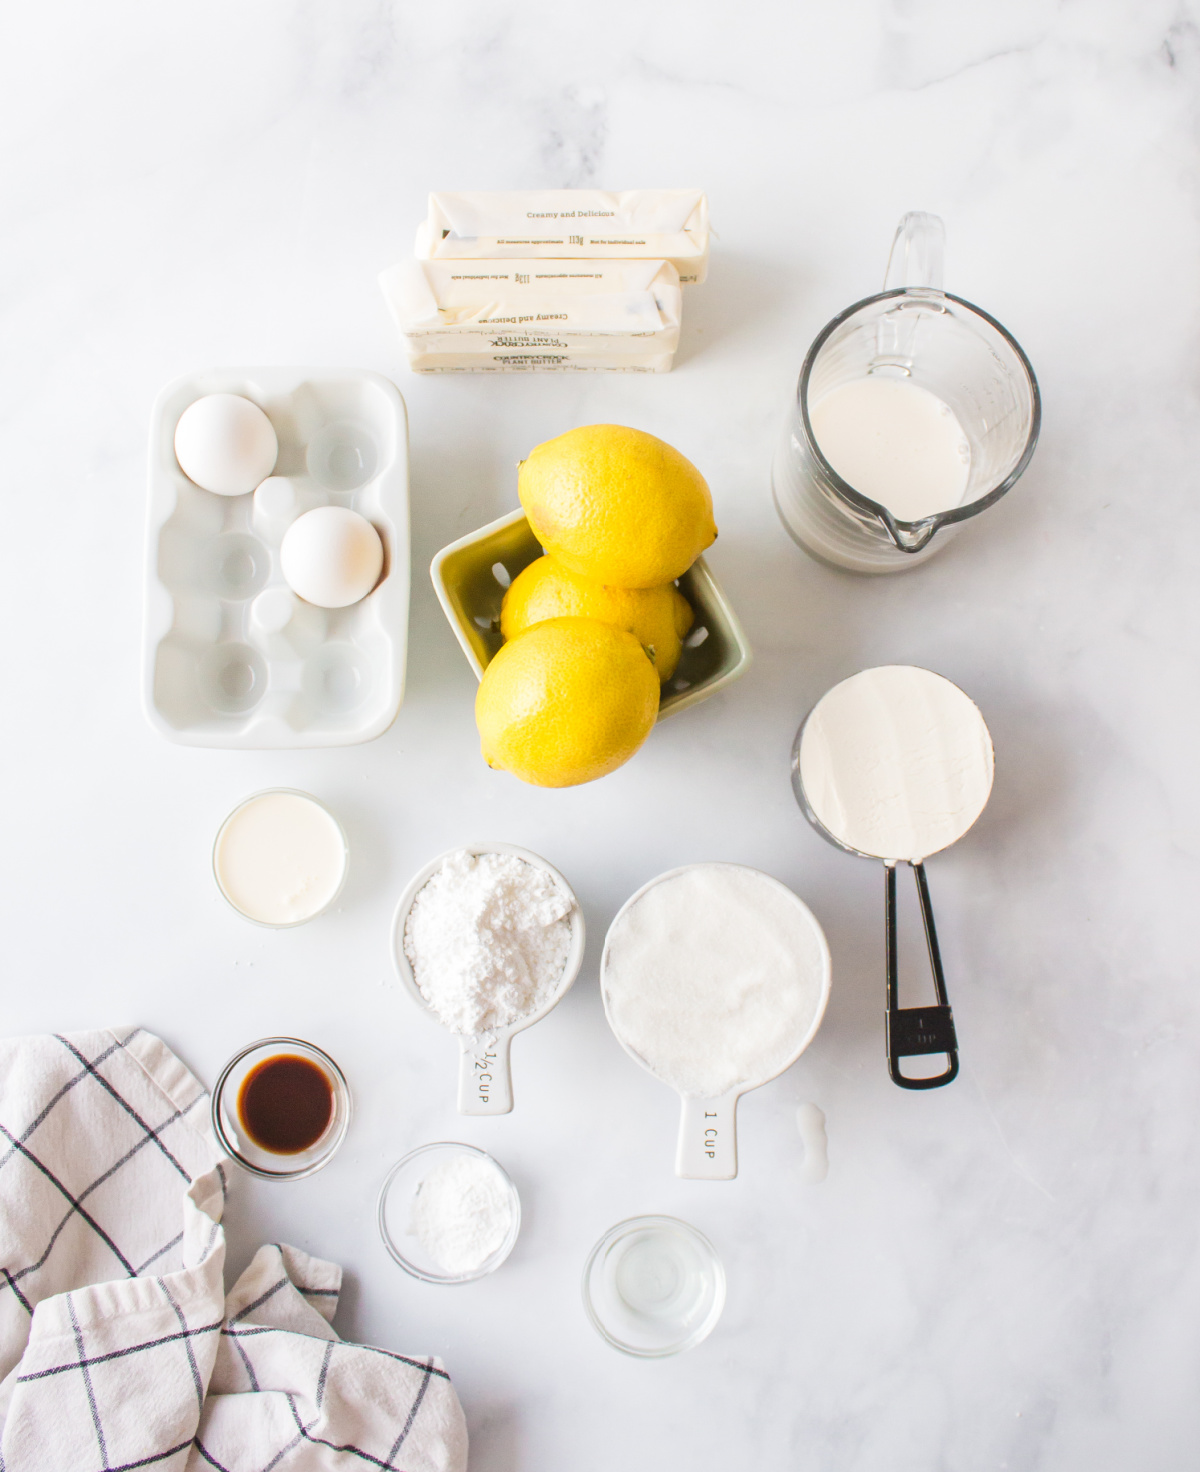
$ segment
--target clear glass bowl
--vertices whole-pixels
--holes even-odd
[[[377,1216],[379,1231],[386,1249],[395,1262],[410,1275],[422,1281],[437,1284],[460,1284],[475,1281],[493,1272],[507,1259],[518,1237],[520,1226],[520,1201],[515,1185],[500,1165],[484,1151],[470,1145],[453,1142],[435,1142],[417,1148],[402,1158],[389,1173],[380,1192]],[[460,1274],[447,1273],[428,1252],[411,1227],[412,1206],[418,1188],[434,1167],[457,1155],[474,1156],[488,1162],[497,1171],[507,1190],[511,1207],[511,1221],[503,1241],[478,1267]]]
[[[607,1231],[590,1253],[583,1273],[583,1300],[589,1319],[608,1344],[629,1355],[646,1358],[666,1357],[695,1347],[709,1335],[722,1314],[726,1293],[724,1269],[712,1244],[693,1226],[670,1216],[646,1216],[625,1220]]]
[[[215,838],[212,853],[212,868],[214,879],[223,898],[238,915],[254,924],[271,929],[293,928],[309,922],[327,911],[336,903],[344,888],[349,866],[349,844],[341,824],[329,808],[309,793],[294,788],[276,787],[255,792],[241,801],[227,816],[221,825]],[[265,797],[283,795],[298,797],[312,804],[328,817],[341,839],[342,851],[341,875],[336,886],[319,908],[298,919],[285,921],[263,920],[249,913],[238,905],[226,888],[221,875],[220,858],[223,840],[232,822],[249,805]]]
[[[213,1091],[211,1108],[213,1129],[220,1146],[228,1156],[249,1173],[267,1180],[297,1180],[312,1175],[326,1164],[342,1143],[351,1119],[351,1098],[346,1078],[334,1060],[319,1047],[297,1038],[277,1037],[258,1040],[234,1055],[221,1071]],[[307,1149],[294,1153],[278,1153],[265,1150],[252,1140],[239,1119],[237,1108],[239,1092],[248,1074],[268,1057],[281,1056],[300,1056],[318,1067],[326,1077],[332,1090],[333,1107],[330,1120],[323,1134]]]

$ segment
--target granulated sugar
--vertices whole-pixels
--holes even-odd
[[[450,855],[416,895],[405,924],[404,949],[421,993],[446,1027],[457,1034],[472,1036],[493,1032],[535,1012],[551,1000],[563,975],[570,949],[572,899],[546,870],[514,855],[488,852],[476,855],[464,850]]]
[[[605,1004],[614,1033],[659,1078],[686,1095],[710,1099],[771,1079],[789,1063],[810,1034],[822,1011],[829,956],[819,925],[795,895],[767,875],[738,865],[701,863],[654,883],[613,922],[606,941],[601,980]]]
[[[442,1160],[422,1179],[411,1206],[411,1229],[442,1272],[455,1276],[476,1271],[504,1244],[514,1221],[510,1189],[495,1164],[484,1156],[462,1153]]]

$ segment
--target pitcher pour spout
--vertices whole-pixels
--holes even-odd
[[[880,517],[894,545],[903,553],[912,554],[922,551],[930,541],[941,522],[940,517],[929,518],[917,524],[915,530],[907,531],[885,507],[880,507]]]

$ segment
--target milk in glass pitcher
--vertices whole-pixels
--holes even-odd
[[[1033,454],[1040,428],[1040,397],[1035,375],[1018,342],[996,321],[976,306],[942,291],[944,227],[937,215],[910,212],[901,219],[894,239],[883,292],[852,305],[827,324],[809,349],[772,474],[775,502],[785,526],[801,547],[822,562],[862,573],[886,573],[908,569],[932,555],[961,524],[996,503],[1023,473]]]

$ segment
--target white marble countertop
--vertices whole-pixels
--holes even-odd
[[[1196,507],[1199,13],[1193,0],[953,5],[944,0],[563,5],[557,3],[88,5],[9,7],[0,25],[2,454],[4,1028],[14,1032],[136,1021],[162,1034],[208,1082],[237,1045],[271,1031],[311,1036],[344,1064],[359,1107],[350,1139],[327,1171],[293,1188],[241,1181],[227,1214],[235,1269],[261,1240],[282,1238],[346,1265],[343,1335],[446,1358],[472,1428],[472,1471],[925,1472],[932,1468],[1064,1472],[1193,1468],[1200,1431],[1199,1040],[1193,912],[1198,868]],[[396,379],[411,412],[414,572],[408,694],[395,727],[370,746],[310,753],[227,753],[170,747],[142,719],[138,688],[145,441],[151,401],[166,380],[200,365],[259,362],[370,366]],[[758,658],[740,684],[662,727],[624,770],[579,790],[533,791],[483,765],[472,718],[473,678],[434,599],[425,570],[436,549],[515,505],[515,462],[537,441],[603,419],[643,427],[683,449],[711,480],[722,534],[709,559],[742,617]],[[908,208],[939,212],[948,226],[947,286],[998,316],[1029,351],[1045,396],[1042,445],[1017,490],[925,568],[872,581],[818,567],[787,540],[768,497],[770,456],[807,342],[838,308],[878,288],[895,220]],[[718,235],[707,284],[688,290],[679,364],[671,375],[414,379],[406,370],[375,276],[408,249],[430,187],[703,185]],[[596,984],[600,941],[616,907],[652,874],[699,858],[740,861],[774,873],[810,902],[832,942],[835,987],[825,1026],[801,1063],[741,1105],[741,1174],[734,1184],[681,1183],[672,1174],[677,1100],[625,1057],[605,1026]],[[927,1096],[893,1088],[883,1060],[881,875],[810,832],[788,789],[788,752],[797,723],[825,687],[864,665],[926,663],[963,685],[984,709],[998,751],[995,796],[973,833],[929,866],[964,1063],[957,1083]],[[480,1123],[453,1113],[454,1046],[398,993],[386,949],[391,908],[411,872],[439,850],[482,837],[524,844],[558,864],[581,894],[591,935],[582,977],[556,1013],[514,1044],[516,1112]],[[526,1222],[512,1260],[491,1280],[449,1291],[411,1282],[386,1258],[374,1225],[374,1198],[388,1165],[414,1144],[449,1136],[492,1149],[520,1185]],[[591,1243],[621,1217],[656,1210],[682,1215],[712,1237],[729,1271],[729,1307],[709,1342],[672,1362],[637,1363],[606,1347],[583,1318],[578,1277]],[[213,888],[208,855],[219,820],[249,790],[280,783],[313,790],[342,816],[353,847],[351,878],[336,913],[293,932],[264,933],[233,916]],[[820,1187],[803,1184],[795,1107],[810,1099],[828,1115],[831,1173]]]

